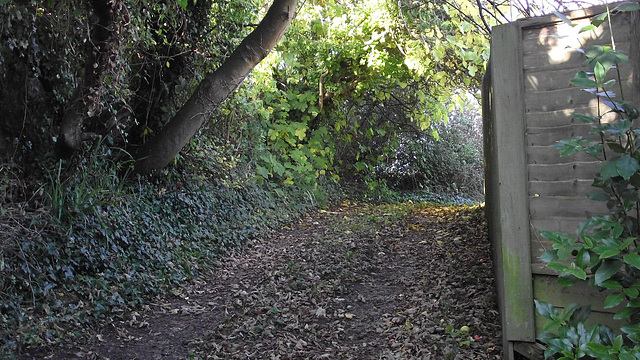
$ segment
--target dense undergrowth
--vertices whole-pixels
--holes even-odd
[[[311,190],[289,187],[272,190],[249,181],[244,183],[226,184],[187,172],[181,175],[175,172],[150,179],[130,179],[121,182],[116,174],[117,170],[107,162],[95,161],[77,164],[81,171],[65,179],[61,166],[50,173],[48,183],[43,184],[26,203],[4,203],[0,216],[0,298],[0,341],[4,357],[20,352],[22,348],[55,344],[63,337],[82,335],[82,325],[119,316],[126,310],[137,307],[156,295],[168,292],[214,264],[225,253],[241,245],[249,238],[266,232],[336,195],[335,186],[328,185]]]
[[[94,157],[77,165],[75,175],[64,177],[63,162],[56,163],[48,173],[48,181],[40,185],[26,201],[3,204],[0,218],[0,291],[2,303],[0,310],[0,356],[11,358],[26,348],[54,346],[64,338],[73,339],[83,335],[83,328],[97,321],[111,321],[163,294],[167,294],[218,263],[225,254],[241,246],[251,237],[265,234],[311,209],[343,196],[362,198],[382,202],[403,202],[410,201],[453,203],[470,203],[469,199],[454,195],[395,191],[388,188],[362,191],[356,187],[346,187],[348,194],[342,193],[337,183],[325,183],[312,189],[259,185],[250,180],[229,182],[209,178],[189,169],[180,174],[175,169],[150,178],[118,177],[118,168],[109,162]],[[8,166],[3,168],[3,178],[9,179]],[[16,190],[14,182],[12,187],[5,186],[2,191]]]

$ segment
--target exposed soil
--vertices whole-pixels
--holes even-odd
[[[482,209],[408,204],[378,206],[356,203],[344,203],[333,210],[314,213],[269,238],[254,240],[244,251],[226,259],[215,271],[176,291],[173,298],[153,304],[119,322],[91,330],[82,344],[75,343],[51,353],[25,356],[24,359],[110,359],[114,360],[199,359],[500,359],[500,333],[488,242]]]

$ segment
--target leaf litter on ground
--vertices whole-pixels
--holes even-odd
[[[84,343],[34,358],[63,359],[428,359],[501,359],[500,331],[484,212],[481,206],[451,206],[405,203],[376,205],[356,202],[343,202],[340,206],[311,214],[271,237],[255,239],[242,251],[228,258],[213,271],[181,289],[174,290],[175,297],[147,306],[145,311],[129,314],[127,319],[91,330]]]

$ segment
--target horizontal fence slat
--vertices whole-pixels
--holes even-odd
[[[524,31],[539,28],[551,26],[562,23],[564,21],[558,17],[554,13],[546,16],[527,18],[519,20],[521,27]],[[606,7],[602,5],[587,8],[583,8],[564,13],[565,16],[575,22],[581,19],[589,18],[606,11]]]
[[[542,17],[525,19],[521,20],[522,31],[523,35],[523,42],[537,42],[540,46],[545,45],[539,39],[548,37],[565,36],[569,34],[577,34],[582,27],[590,24],[592,16],[606,11],[606,7],[596,7],[592,8],[574,11],[568,14],[564,14],[578,26],[572,27],[565,23],[554,15],[549,15],[549,18]],[[630,32],[630,16],[626,13],[617,13],[612,16],[612,20],[615,24],[616,36],[623,31],[627,34]],[[590,37],[609,37],[609,27],[601,26],[598,31],[591,31],[580,34],[583,38]]]
[[[527,142],[528,146],[551,146],[558,142],[561,139],[568,139],[580,136],[580,137],[599,140],[599,136],[595,134],[590,134],[593,128],[590,124],[579,123],[577,124],[571,124],[554,127],[527,127]]]
[[[530,219],[531,233],[531,242],[536,245],[545,241],[540,235],[540,231],[546,231],[561,232],[570,234],[574,234],[579,224],[587,218],[583,217],[574,217],[574,218],[562,216],[551,217],[542,215],[542,217],[533,217]]]
[[[564,69],[554,70],[550,70],[543,68],[532,70],[532,69],[524,71],[524,78],[525,92],[528,93],[535,92],[554,91],[572,88],[578,88],[570,82],[580,70],[588,71],[588,66],[584,63],[578,63],[575,67]],[[630,67],[622,66],[621,69],[621,77],[623,81],[630,80],[631,72]],[[616,86],[614,90],[619,90]]]
[[[592,46],[610,46],[611,42],[610,32],[608,27],[602,27],[598,30],[594,30],[577,34],[577,31],[584,26],[579,25],[573,28],[566,24],[552,26],[536,29],[527,30],[523,32],[523,53],[525,58],[530,55],[543,53],[560,60],[560,57],[564,51],[576,49],[586,49]],[[621,22],[616,24],[615,41],[617,50],[628,51],[628,48],[620,45],[630,43],[630,33],[631,29],[630,24]],[[581,24],[588,25],[590,21],[583,21]]]
[[[542,49],[539,51],[531,51],[523,57],[524,71],[533,70],[542,70],[544,69],[552,71],[576,68],[580,67],[586,59],[585,55],[581,52],[573,48],[555,48],[551,50]],[[630,44],[628,37],[621,36],[621,38],[616,40],[616,47],[618,51],[624,54],[629,54]],[[610,45],[610,41],[588,41],[584,47],[586,49],[594,45]]]
[[[527,113],[525,116],[528,127],[555,127],[570,124],[581,124],[582,122],[573,118],[571,114],[576,113],[583,114],[594,117],[598,115],[598,106],[590,106],[584,105],[546,112],[543,111]],[[613,121],[616,117],[615,113],[609,113],[604,116],[602,122],[608,122]],[[604,114],[609,107],[602,105],[600,108],[600,113]]]
[[[548,112],[560,110],[564,110],[568,108],[585,107],[598,107],[598,100],[596,96],[592,94],[575,87],[567,87],[562,89],[551,91],[543,91],[529,92],[525,93],[525,108],[527,113]],[[623,87],[624,94],[630,94],[632,91],[632,86],[627,82]],[[602,113],[606,112],[609,108],[603,105],[603,109]],[[613,91],[619,96],[617,87]],[[628,70],[625,75],[630,77]]]
[[[531,146],[527,148],[528,160],[528,164],[557,164],[579,162],[587,162],[596,160],[592,156],[583,152],[579,152],[568,156],[560,156],[560,151],[552,146]]]
[[[570,197],[530,197],[530,213],[532,217],[542,217],[546,216],[551,217],[559,216],[573,218],[578,218],[582,217],[584,219],[595,215],[607,213],[606,203],[592,200],[585,197],[578,197],[574,198]]]
[[[582,305],[590,305],[593,311],[612,314],[622,309],[622,307],[604,309],[603,299],[611,292],[606,290],[602,292],[595,288],[588,285],[587,281],[578,281],[575,285],[568,287],[564,287],[558,284],[555,276],[550,276],[540,275],[534,277],[534,295],[538,300],[546,301],[558,306],[565,307],[572,303],[578,303]]]
[[[545,59],[545,64],[550,65],[553,70],[564,69],[571,67],[578,67],[582,65],[586,59],[585,55],[579,50],[584,50],[594,46],[611,46],[611,40],[607,33],[605,37],[597,37],[599,38],[588,37],[582,41],[583,46],[573,37],[569,35],[559,39],[554,37],[546,39],[535,40],[536,44],[532,42],[526,42],[524,55],[525,67],[526,70],[542,69],[541,64],[535,64],[533,60]],[[630,39],[628,34],[622,34],[615,39],[616,50],[624,54],[628,54],[630,47]],[[558,67],[553,65],[563,65]],[[556,44],[561,46],[554,46]]]
[[[585,65],[573,67],[573,68],[550,71],[546,69],[538,69],[537,71],[531,70],[525,70],[524,75],[525,92],[546,91],[552,91],[569,88],[570,80],[581,70],[585,70],[589,67]]]
[[[593,180],[589,179],[571,179],[573,180],[557,181],[529,181],[529,195],[538,197],[553,196],[580,197],[584,197],[587,192],[599,191],[598,189],[592,186]]]
[[[587,162],[575,162],[556,164],[528,164],[529,174],[529,181],[561,181],[579,179],[592,179],[600,169],[601,163],[597,161],[591,161]]]

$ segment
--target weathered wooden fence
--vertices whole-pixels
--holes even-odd
[[[555,272],[544,265],[538,257],[551,245],[538,234],[544,230],[574,233],[579,222],[593,215],[607,212],[604,204],[587,199],[585,195],[590,189],[593,177],[599,169],[599,163],[583,154],[562,158],[553,146],[558,140],[580,136],[589,137],[590,126],[571,118],[573,112],[596,115],[599,105],[593,96],[571,85],[570,80],[579,71],[586,68],[584,55],[575,49],[597,45],[611,44],[611,31],[605,26],[579,35],[577,30],[590,23],[590,17],[606,11],[602,6],[566,14],[577,26],[571,27],[556,16],[524,19],[494,28],[491,43],[491,56],[483,92],[486,178],[486,198],[490,237],[493,245],[495,269],[502,322],[505,359],[512,359],[514,351],[536,359],[540,345],[535,342],[545,321],[535,312],[533,298],[564,306],[573,302],[592,305],[592,319],[614,327],[619,326],[611,317],[612,309],[604,309],[602,305],[607,293],[599,293],[583,283],[567,288],[557,285]],[[632,77],[640,75],[637,70],[639,38],[631,20],[636,14],[622,13],[611,17],[616,48],[631,56],[631,64],[621,68],[626,95],[639,99]]]

